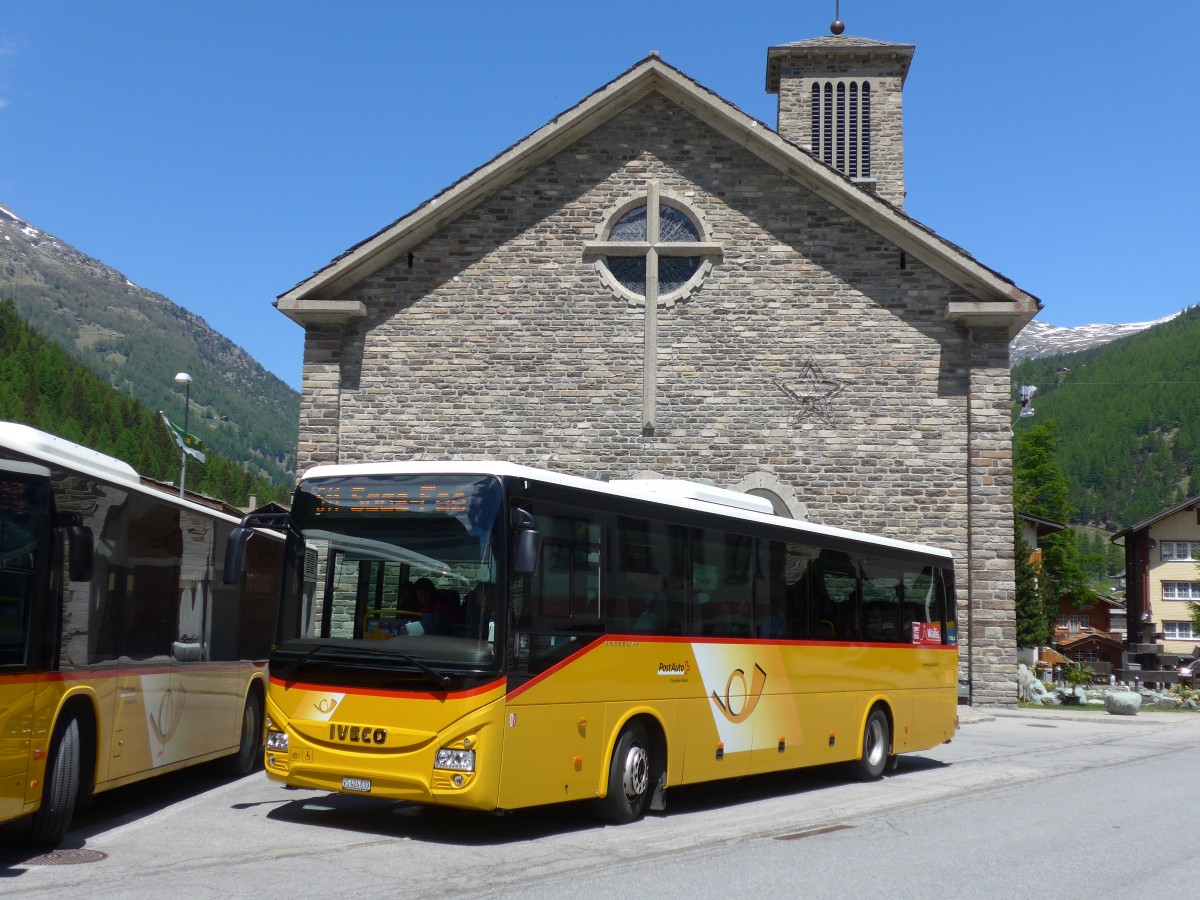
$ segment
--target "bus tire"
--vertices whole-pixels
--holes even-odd
[[[615,824],[625,824],[641,818],[651,794],[651,751],[645,727],[636,720],[624,726],[618,737],[609,769],[607,797],[595,800],[596,811],[603,820]]]
[[[257,691],[251,690],[246,700],[243,712],[239,750],[233,755],[226,758],[226,770],[232,777],[242,777],[253,771],[262,760],[263,724],[263,714],[261,702]]]
[[[868,716],[863,734],[861,758],[852,764],[852,770],[858,781],[871,781],[879,779],[882,775],[888,762],[891,751],[890,728],[887,715],[881,707],[876,706]]]
[[[80,782],[80,725],[74,714],[67,714],[56,724],[44,778],[41,806],[31,817],[31,824],[26,836],[28,843],[35,846],[54,846],[60,843],[67,833],[76,803]]]

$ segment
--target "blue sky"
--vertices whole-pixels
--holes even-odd
[[[829,33],[835,2],[572,2],[445,3],[213,0],[203,3],[39,0],[0,6],[0,204],[202,317],[294,387],[299,387],[303,331],[270,306],[275,297],[615,77],[651,51],[752,115],[774,126],[776,98],[763,91],[767,47]],[[1200,302],[1199,107],[1195,90],[1200,4],[1176,0],[1145,4],[1123,0],[1008,0],[1002,4],[938,0],[842,0],[846,34],[917,45],[905,92],[907,212],[1044,301],[1040,320],[1058,325],[1150,321]]]

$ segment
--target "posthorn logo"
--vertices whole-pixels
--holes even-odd
[[[710,696],[723,716],[732,723],[738,724],[748,719],[755,709],[761,697],[767,677],[766,672],[756,663],[751,677],[751,681],[748,686],[744,669],[735,669],[730,675],[725,688],[724,701],[714,690]],[[735,706],[741,707],[735,710]]]

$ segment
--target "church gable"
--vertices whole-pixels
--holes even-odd
[[[945,305],[961,291],[941,276],[909,260],[891,243],[661,96],[652,94],[454,221],[399,260],[376,273],[350,294],[368,309],[348,344],[342,387],[342,460],[371,458],[379,453],[379,434],[371,425],[398,408],[422,410],[420,416],[399,416],[387,438],[396,451],[465,456],[485,452],[485,434],[512,428],[511,459],[544,464],[549,436],[555,435],[554,461],[566,470],[605,473],[609,467],[584,438],[604,433],[604,446],[652,466],[646,443],[658,437],[680,444],[670,457],[708,465],[717,457],[740,477],[756,469],[762,459],[819,443],[834,449],[844,434],[877,432],[879,446],[895,447],[894,422],[914,414],[937,415],[935,407],[965,392],[961,360],[942,360],[953,330],[943,320]],[[655,305],[653,375],[647,380],[647,307],[605,279],[605,256],[586,252],[616,212],[645,198],[652,184],[663,201],[693,217],[713,251],[704,257],[709,266],[686,297]],[[830,483],[814,468],[807,496],[827,495]],[[829,396],[811,396],[818,381]]]

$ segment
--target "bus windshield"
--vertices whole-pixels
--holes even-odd
[[[294,498],[287,568],[278,624],[275,665],[286,675],[292,667],[316,665],[358,669],[403,666],[429,673],[429,665],[464,670],[496,669],[497,632],[497,526],[503,503],[502,486],[495,477],[466,475],[359,475],[309,479],[300,485]]]

